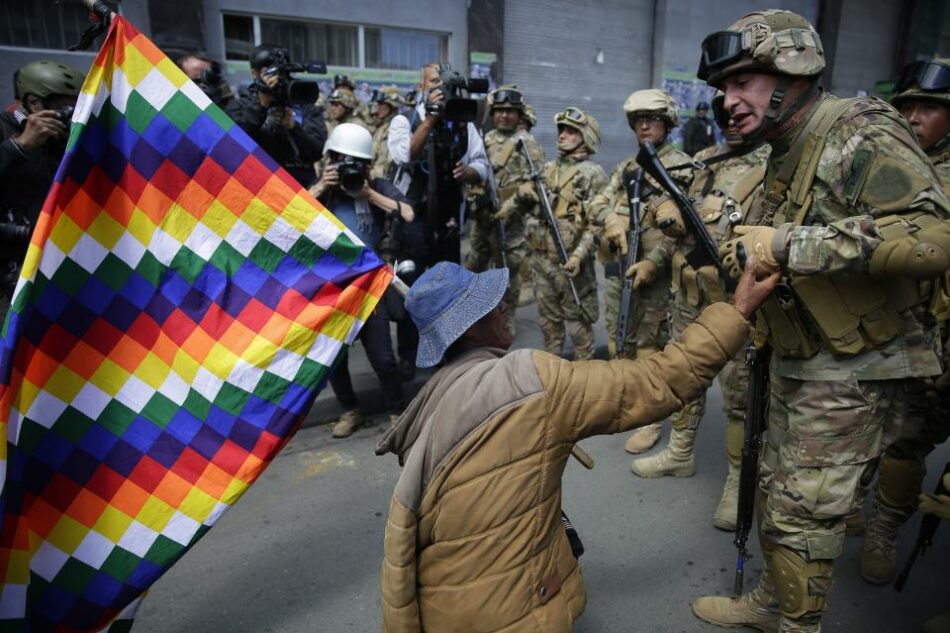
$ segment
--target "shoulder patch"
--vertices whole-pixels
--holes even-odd
[[[855,204],[863,188],[874,157],[874,152],[866,148],[861,148],[855,152],[849,171],[846,178],[843,194],[850,205]]]

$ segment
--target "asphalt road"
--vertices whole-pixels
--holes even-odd
[[[254,633],[379,632],[379,576],[385,517],[399,470],[394,456],[376,457],[372,452],[386,422],[379,415],[373,425],[344,440],[332,440],[328,424],[304,428],[243,498],[204,539],[154,586],[139,612],[134,633]],[[693,598],[710,593],[726,594],[731,590],[735,552],[731,535],[712,528],[711,518],[726,471],[720,393],[714,386],[697,445],[697,476],[687,479],[639,480],[628,471],[629,457],[623,450],[624,437],[599,437],[582,444],[598,462],[593,472],[572,461],[564,477],[564,508],[579,531],[587,550],[581,560],[589,593],[588,606],[575,631],[581,633],[718,631],[694,618],[688,605]],[[857,575],[861,539],[850,539],[839,562],[824,631],[871,632],[917,631],[925,618],[950,608],[950,527],[945,526],[937,533],[936,544],[917,564],[904,591],[868,586]],[[379,398],[359,346],[350,357],[355,382],[371,409]],[[517,346],[540,346],[534,305],[519,310]],[[318,400],[307,423],[317,424],[338,412],[328,387]],[[950,456],[947,445],[930,456],[927,489],[932,489],[937,474]],[[901,533],[900,558],[904,561],[917,534],[918,518]],[[757,557],[752,560],[747,586],[752,587],[760,569]],[[604,344],[607,333],[598,328],[598,343]]]

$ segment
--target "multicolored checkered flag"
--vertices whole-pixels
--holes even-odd
[[[248,488],[297,429],[339,353],[351,342],[390,281],[392,272],[237,127],[167,57],[123,19],[117,16],[83,87],[74,116],[68,148],[34,234],[0,343],[0,427],[7,440],[0,443],[2,523],[0,530],[0,628],[6,631],[86,632],[105,628],[199,539]]]

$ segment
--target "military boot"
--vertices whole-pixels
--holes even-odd
[[[647,425],[636,430],[627,440],[624,447],[627,452],[633,454],[643,453],[653,447],[657,442],[661,433],[661,423],[655,423]]]
[[[692,604],[693,613],[703,621],[725,628],[750,627],[768,633],[776,633],[779,629],[780,613],[778,603],[773,594],[774,590],[770,555],[763,551],[763,571],[756,589],[737,598],[722,596],[707,596],[696,599]]]
[[[866,582],[877,585],[889,584],[897,574],[897,542],[898,532],[905,519],[905,513],[900,509],[891,507],[876,497],[873,505],[871,518],[867,525],[860,562],[860,574]]]
[[[657,478],[662,476],[691,477],[695,474],[695,465],[693,453],[693,448],[697,430],[693,428],[677,429],[673,428],[670,434],[669,444],[660,452],[652,456],[633,460],[631,464],[631,470],[635,475],[645,478]]]
[[[734,531],[736,527],[738,504],[739,483],[740,475],[739,467],[729,463],[727,476],[720,499],[714,514],[713,523],[716,528],[728,531]]]
[[[356,430],[362,426],[363,421],[359,411],[355,409],[351,409],[344,412],[335,424],[332,431],[332,437],[337,438],[344,438],[353,434]]]

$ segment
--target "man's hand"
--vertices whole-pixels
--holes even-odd
[[[434,87],[429,90],[426,96],[426,109],[427,117],[437,118],[437,115],[432,111],[438,108],[439,105],[443,103],[445,98],[443,91],[440,87]]]
[[[763,279],[756,279],[756,272],[758,265],[754,256],[747,259],[743,273],[737,284],[732,303],[737,310],[747,319],[753,314],[774,289],[780,280],[781,274],[777,271],[769,273]]]
[[[609,243],[619,248],[621,256],[626,255],[628,247],[626,235],[629,228],[629,217],[611,212],[605,217],[604,232],[604,236]]]
[[[28,116],[24,130],[13,139],[25,151],[31,151],[44,145],[48,139],[57,138],[62,139],[66,137],[68,130],[67,126],[57,118],[56,113],[51,110],[42,110]]]
[[[931,494],[921,494],[919,498],[919,510],[924,513],[928,513],[933,514],[944,520],[950,520],[950,496]],[[950,489],[950,473],[943,476],[943,483],[944,487]]]
[[[291,107],[285,107],[284,115],[281,121],[281,126],[288,130],[292,129],[296,126],[295,115],[295,110]]]
[[[571,255],[566,262],[561,267],[565,274],[570,278],[575,278],[580,271],[581,263],[580,258],[574,255]]]
[[[514,209],[514,198],[508,198],[500,207],[498,211],[492,214],[492,220],[497,221],[505,221],[511,214]]]
[[[671,199],[667,198],[657,205],[655,211],[655,217],[657,225],[664,234],[670,237],[678,238],[686,235],[686,227],[681,212],[675,202]]]
[[[280,79],[279,75],[275,73],[271,75],[261,75],[260,80],[272,91],[277,85]],[[257,93],[260,105],[265,108],[270,107],[274,100],[272,95],[263,93],[259,89]]]
[[[317,183],[310,188],[309,192],[317,199],[327,191],[339,185],[339,177],[336,165],[328,165],[323,171],[320,178]]]
[[[657,275],[658,271],[656,264],[652,260],[644,259],[630,266],[625,272],[625,276],[629,278],[633,278],[633,289],[637,289],[643,285],[648,285],[654,281]]]
[[[719,254],[725,268],[732,277],[739,277],[743,268],[743,258],[750,259],[754,257],[757,263],[757,276],[762,277],[781,270],[781,266],[776,260],[772,250],[772,243],[776,232],[774,228],[765,226],[738,225],[733,230],[737,237],[727,242],[720,247]]]
[[[474,168],[466,166],[462,161],[458,161],[453,170],[453,178],[457,181],[466,184],[478,184],[481,180],[479,173]]]

